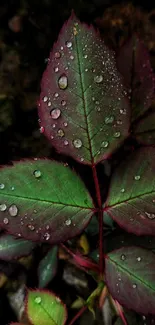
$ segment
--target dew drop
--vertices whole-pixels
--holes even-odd
[[[75,148],[81,148],[82,146],[82,141],[79,139],[75,139],[74,141],[73,139],[73,144]]]
[[[33,174],[35,177],[36,178],[40,178],[41,176],[42,175],[40,170],[35,170],[33,173]]]
[[[137,288],[137,285],[135,284],[134,283],[132,287],[135,289]]]
[[[126,113],[126,109],[120,109],[120,114],[121,114],[125,115]]]
[[[0,189],[4,189],[5,187],[5,186],[2,182],[0,185]]]
[[[61,75],[58,81],[59,88],[64,90],[65,89],[67,88],[68,84],[68,80],[67,76],[63,74],[62,77]]]
[[[47,102],[48,98],[47,96],[44,96],[43,99],[44,102]]]
[[[66,101],[64,100],[62,100],[61,103],[62,106],[65,106],[66,105]]]
[[[56,97],[56,98],[60,95],[57,93],[58,92],[54,93],[54,97]]]
[[[86,55],[84,55],[84,57],[86,60],[88,56]]]
[[[8,218],[4,218],[3,221],[3,222],[6,226],[9,222]]]
[[[121,260],[124,260],[122,261],[126,260],[126,257],[123,253],[121,256]]]
[[[59,52],[55,52],[55,58],[60,58],[61,57],[61,53]]]
[[[16,205],[14,204],[10,206],[9,209],[10,216],[14,217],[17,216],[18,212],[18,209]]]
[[[105,120],[105,124],[109,124],[113,123],[114,119],[114,116],[109,116],[111,117],[106,117]]]
[[[49,100],[48,105],[49,108],[52,104]]]
[[[41,297],[36,297],[35,300],[36,303],[39,304],[40,304],[42,300]]]
[[[60,117],[61,113],[60,109],[56,108],[55,108],[51,110],[50,114],[53,120],[54,119],[58,119]]]
[[[41,126],[40,129],[40,133],[44,133],[45,130],[43,126]]]
[[[74,56],[72,54],[70,57],[71,60],[74,60]]]
[[[64,144],[66,147],[69,143],[68,140],[64,140]]]
[[[72,42],[71,41],[67,41],[66,44],[67,48],[71,48],[72,46]]]
[[[29,224],[26,226],[32,231],[36,230],[35,229],[35,227],[33,225]]]
[[[12,191],[15,189],[13,185],[11,188]]]
[[[145,212],[145,215],[150,219],[154,219],[155,218],[155,214],[153,213],[151,213]]]
[[[72,223],[71,219],[67,219],[65,222],[65,223],[67,226],[71,225],[71,221]]]
[[[107,141],[103,141],[102,143],[102,147],[106,148],[107,146],[108,148],[109,143]]]
[[[6,211],[7,207],[6,204],[0,204],[0,211],[3,211],[1,212]]]
[[[123,187],[121,190],[121,193],[124,193],[125,191],[125,189]]]
[[[137,175],[133,178],[136,180],[140,180],[140,175]]]
[[[63,123],[66,128],[68,124],[67,122],[66,122]]]
[[[97,83],[101,83],[103,80],[103,76],[102,75],[98,75],[94,77],[94,81]]]
[[[57,132],[57,133],[59,137],[63,137],[65,134],[63,130],[61,129],[60,128]]]
[[[44,234],[44,238],[47,242],[50,238],[50,234],[48,232]]]
[[[59,69],[58,67],[55,67],[54,70],[56,73],[60,70]]]
[[[121,134],[119,131],[117,132],[115,132],[114,135],[115,138],[119,138]]]
[[[137,257],[137,261],[140,262],[141,261],[141,257]]]
[[[83,162],[84,160],[83,156],[82,158],[81,156],[80,161]]]

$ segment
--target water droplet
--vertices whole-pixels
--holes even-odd
[[[154,219],[155,218],[155,214],[153,213],[151,213],[145,212],[145,215],[150,219]]]
[[[61,53],[60,52],[56,52],[55,54],[55,58],[60,58],[61,57]]]
[[[68,140],[64,140],[64,144],[66,147],[69,143]]]
[[[8,218],[4,218],[3,221],[3,222],[6,226],[9,222]]]
[[[46,227],[46,228],[48,231],[50,227],[49,226],[48,224]]]
[[[0,204],[0,211],[3,211],[1,212],[6,211],[7,207],[6,204]]]
[[[48,98],[47,96],[44,96],[43,99],[44,102],[47,102]]]
[[[35,300],[36,303],[39,304],[40,304],[42,300],[41,297],[36,297]]]
[[[58,136],[63,137],[65,134],[63,130],[61,129],[60,128],[57,132]]]
[[[42,175],[40,170],[35,170],[33,173],[33,174],[36,178],[40,178],[41,176]]]
[[[56,124],[53,124],[52,127],[55,128],[56,126]]]
[[[121,133],[119,131],[114,133],[114,137],[116,138],[120,137]]]
[[[15,188],[13,185],[11,188],[12,192]]]
[[[67,76],[63,74],[62,77],[61,75],[58,81],[59,88],[64,90],[65,89],[67,88],[68,84],[68,80]]]
[[[66,122],[63,123],[66,128],[68,124],[67,122]]]
[[[85,60],[88,56],[86,55],[84,55]]]
[[[64,100],[62,100],[61,103],[62,106],[65,106],[66,105],[66,101]]]
[[[40,133],[44,133],[45,130],[43,126],[41,126],[40,129]]]
[[[125,191],[125,189],[123,187],[121,190],[121,193],[124,193]]]
[[[141,257],[137,257],[137,261],[140,262],[141,261]]]
[[[54,93],[54,97],[58,98],[57,97],[60,95],[58,93]]]
[[[114,119],[114,116],[109,116],[111,117],[106,117],[105,120],[105,124],[109,124],[113,123]]]
[[[49,108],[52,104],[49,100],[48,105]]]
[[[153,199],[152,202],[155,203],[155,199]]]
[[[32,231],[36,230],[35,229],[35,227],[33,225],[29,224],[26,226]]]
[[[45,233],[44,236],[44,238],[47,242],[50,238],[50,234],[49,233]]]
[[[83,156],[82,158],[81,156],[80,161],[83,162],[84,160]]]
[[[134,283],[132,287],[135,289],[137,288],[137,285],[135,284]]]
[[[60,70],[59,69],[58,67],[55,67],[54,70],[56,73]]]
[[[126,257],[123,253],[121,256],[121,260],[124,260],[122,261],[126,260]]]
[[[67,41],[66,44],[67,48],[71,48],[72,46],[72,42],[71,41]]]
[[[97,83],[101,83],[103,80],[103,76],[102,75],[98,75],[94,77],[94,81]]]
[[[17,216],[18,212],[18,209],[16,205],[14,204],[10,206],[9,209],[10,216],[14,217]]]
[[[126,109],[120,109],[120,114],[121,114],[125,115],[126,113]]]
[[[133,178],[136,180],[140,180],[140,175],[137,175]]]
[[[82,146],[82,141],[79,139],[75,139],[74,141],[73,139],[73,144],[75,148],[81,148]]]
[[[51,110],[50,114],[53,120],[54,119],[58,119],[59,118],[61,114],[61,110],[57,108],[55,108]]]
[[[60,49],[63,50],[63,46],[61,46]]]
[[[0,189],[4,189],[5,187],[5,186],[2,182],[0,185]]]
[[[102,143],[102,147],[106,148],[107,146],[108,148],[109,143],[107,141],[103,141]]]
[[[67,219],[65,222],[65,223],[67,226],[71,225],[71,221],[72,223],[71,219]]]
[[[70,57],[71,60],[74,60],[74,56],[72,54]]]

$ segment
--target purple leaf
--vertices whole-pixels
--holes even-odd
[[[155,184],[154,180],[155,168],[155,148],[142,148],[132,153],[122,164],[117,167],[112,176],[109,194],[105,203],[104,208],[109,215],[123,228],[128,231],[134,233],[138,235],[155,235]]]
[[[145,249],[132,246],[134,247],[126,247],[112,252],[107,255],[105,261],[105,280],[110,292],[115,300],[117,300],[121,305],[125,306],[129,309],[132,309],[139,313],[146,314],[155,314],[155,254]]]
[[[124,93],[122,82],[122,78],[117,70],[114,55],[105,45],[99,34],[93,27],[81,23],[73,14],[64,25],[60,33],[57,41],[54,45],[49,58],[49,63],[42,79],[40,101],[38,106],[40,119],[41,129],[50,141],[53,146],[60,152],[70,156],[85,164],[95,164],[110,155],[123,141],[128,135],[130,111],[128,100]]]
[[[87,225],[90,220],[94,210],[93,202],[84,184],[77,174],[68,167],[54,161],[38,159],[33,161],[25,161],[17,163],[12,166],[2,168],[0,175],[0,224],[2,228],[7,230],[11,234],[35,241],[48,242],[53,244],[64,241],[80,233]]]
[[[119,70],[123,76],[127,88],[131,89],[130,95],[131,99],[132,111],[132,121],[135,121],[139,116],[143,115],[145,111],[149,108],[152,102],[154,96],[155,86],[155,77],[151,67],[149,54],[143,43],[138,38],[135,34],[130,39],[121,49],[119,54],[117,58],[117,65]]]

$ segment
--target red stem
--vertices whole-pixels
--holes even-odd
[[[103,255],[104,257],[103,246],[103,221],[102,204],[101,195],[99,183],[97,174],[96,167],[94,164],[92,167],[93,175],[93,177],[95,185],[97,201],[99,209],[98,215],[99,219],[98,222],[99,220],[99,264],[100,276],[102,277],[104,269],[104,260]]]
[[[86,311],[87,307],[88,306],[83,306],[79,311],[74,317],[68,324],[69,325],[75,324],[73,323]]]

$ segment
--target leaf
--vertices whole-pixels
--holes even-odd
[[[2,168],[0,174],[0,224],[2,228],[17,236],[21,236],[27,239],[35,241],[47,241],[53,244],[66,240],[81,232],[87,225],[93,213],[93,205],[92,200],[85,186],[80,178],[68,167],[54,161],[37,159],[33,161],[25,161],[13,164],[14,166]]]
[[[38,108],[41,126],[41,131],[43,131],[52,144],[60,152],[70,156],[85,164],[95,164],[110,155],[123,141],[128,135],[130,110],[128,100],[123,92],[122,79],[117,70],[114,55],[105,45],[99,34],[93,27],[81,23],[73,14],[64,25],[60,33],[57,41],[54,45],[50,55],[49,62],[41,83],[41,94]]]
[[[141,119],[134,128],[133,130],[134,136],[138,142],[144,145],[154,145],[155,143],[155,111],[153,112],[152,112],[147,116]]]
[[[155,148],[142,148],[132,153],[115,171],[112,176],[109,193],[106,201],[104,207],[105,210],[121,227],[130,232],[132,232],[138,235],[155,235],[155,184],[154,180],[155,166]]]
[[[33,249],[36,245],[35,243],[23,239],[15,238],[14,236],[10,235],[1,235],[0,238],[0,259],[8,261],[11,261],[12,259],[16,259],[20,257],[29,255]]]
[[[155,255],[151,252],[142,248],[132,246],[120,249],[112,252],[106,256],[105,263],[105,280],[110,292],[115,300],[117,300],[121,305],[125,306],[129,309],[134,309],[137,313],[148,314],[155,314],[155,308],[154,310],[155,302]]]
[[[27,302],[27,312],[29,319],[33,324],[34,325],[64,325],[66,322],[67,317],[67,313],[65,305],[63,304],[61,300],[52,293],[46,290],[47,291],[41,290],[30,290],[28,291]]]
[[[117,65],[119,70],[123,76],[126,86],[132,90],[130,94],[131,98],[132,112],[132,121],[136,120],[139,116],[143,115],[145,111],[149,108],[152,102],[154,96],[155,84],[155,77],[151,67],[149,54],[142,41],[141,42],[135,33],[130,39],[121,49],[119,54],[117,58]]]
[[[55,275],[57,270],[58,258],[58,246],[53,246],[48,252],[42,260],[40,261],[38,269],[39,284],[39,288],[43,288],[47,286],[49,282],[53,279]]]

